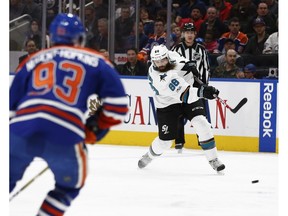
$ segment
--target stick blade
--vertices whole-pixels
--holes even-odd
[[[248,99],[246,97],[242,99],[234,109],[232,109],[230,110],[234,113],[238,112],[239,109],[247,103]]]

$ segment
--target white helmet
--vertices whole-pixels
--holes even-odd
[[[161,60],[165,58],[168,58],[168,51],[167,47],[163,44],[159,44],[161,45],[154,45],[151,51],[151,52],[150,56],[152,61],[157,60]]]

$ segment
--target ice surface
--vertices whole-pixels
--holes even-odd
[[[155,160],[145,168],[141,170],[137,166],[138,161],[148,148],[142,147],[99,145],[89,146],[89,174],[85,186],[64,216],[173,216],[177,215],[184,216],[278,216],[278,154],[270,153],[251,153],[219,151],[219,158],[226,166],[225,175],[219,175],[211,168],[201,150],[184,149],[183,154],[178,154],[176,150],[171,149]],[[37,179],[28,187],[10,202],[10,216],[32,216],[36,214],[47,192],[52,188],[54,183],[52,174],[49,170]],[[14,192],[18,189],[46,166],[45,162],[40,159],[36,159],[29,167],[23,178],[17,185]],[[259,183],[252,184],[252,180],[259,180]]]

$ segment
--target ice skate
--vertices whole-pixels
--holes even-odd
[[[175,148],[180,155],[183,151],[183,144],[181,143],[176,143],[175,146]]]
[[[146,167],[152,160],[153,159],[149,157],[148,153],[147,153],[145,154],[144,154],[140,160],[138,162],[138,167],[141,169]]]
[[[209,162],[209,163],[213,169],[217,171],[218,172],[219,172],[225,169],[225,165],[219,160],[217,159],[219,158],[216,158],[210,161]]]

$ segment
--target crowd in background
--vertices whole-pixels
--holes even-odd
[[[185,23],[193,23],[198,31],[196,41],[205,47],[211,58],[211,74],[218,70],[224,70],[220,67],[224,61],[232,67],[237,66],[243,70],[243,78],[257,78],[256,70],[269,69],[269,65],[263,63],[256,56],[277,56],[277,63],[271,66],[278,68],[278,0],[173,0],[171,23],[166,23],[167,17],[167,1],[159,0],[140,0],[139,23],[135,23],[135,0],[117,0],[115,15],[115,53],[127,53],[127,63],[123,65],[115,65],[121,75],[146,75],[149,63],[149,54],[154,44],[169,44],[170,48],[178,44],[182,39],[181,29]],[[110,37],[108,30],[109,19],[108,14],[109,0],[86,0],[85,4],[93,2],[84,8],[85,19],[84,23],[87,31],[87,47],[103,52],[108,49],[108,37]],[[35,41],[36,51],[41,48],[41,36],[42,0],[10,0],[10,21],[24,14],[29,14],[32,19],[29,31],[24,35],[25,39],[22,49],[27,51],[27,42],[32,39]],[[45,28],[49,29],[50,22],[58,12],[58,0],[47,1],[47,23]],[[138,28],[139,38],[139,48],[135,48],[135,28]],[[78,13],[79,0],[73,0],[73,13]],[[69,8],[68,1],[63,0],[63,10],[67,13]],[[168,27],[172,35],[166,36]],[[49,42],[49,38],[46,38],[46,47]],[[245,76],[249,73],[256,76]],[[226,52],[232,48],[234,52]]]

